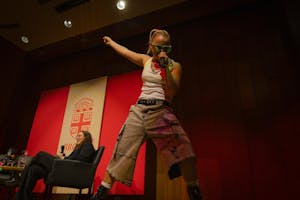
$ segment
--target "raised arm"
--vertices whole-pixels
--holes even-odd
[[[103,39],[104,43],[108,46],[112,47],[118,54],[132,62],[137,65],[143,67],[145,63],[150,57],[151,56],[147,56],[149,55],[134,52],[112,40],[110,37],[106,36],[104,36]]]

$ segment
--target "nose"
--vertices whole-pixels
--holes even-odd
[[[167,53],[162,49],[158,55],[160,57],[167,57]]]

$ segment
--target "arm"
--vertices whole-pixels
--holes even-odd
[[[145,62],[151,57],[145,54],[135,53],[137,52],[132,51],[121,45],[112,40],[110,37],[106,36],[104,36],[103,39],[104,43],[108,46],[112,47],[118,54],[132,62],[137,65],[143,67],[145,63]]]
[[[65,159],[76,160],[87,162],[90,162],[93,155],[95,151],[93,145],[91,143],[85,142],[87,143],[82,144],[79,148],[74,150],[68,157],[65,157]]]
[[[181,76],[182,72],[182,68],[180,64],[174,61],[171,61],[174,63],[170,64],[172,63],[169,63],[167,68],[166,66],[166,74],[168,82],[168,84],[171,90],[175,92],[177,91],[180,85]]]

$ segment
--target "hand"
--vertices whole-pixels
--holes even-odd
[[[108,36],[104,36],[103,39],[104,44],[106,44],[106,45],[110,46],[113,40],[109,37]]]
[[[64,153],[60,153],[57,155],[60,159],[64,159],[65,155]]]
[[[169,63],[168,54],[167,56],[166,52],[162,52],[164,51],[160,52],[158,56],[159,58],[160,67],[162,68],[166,68],[169,64],[168,61]]]

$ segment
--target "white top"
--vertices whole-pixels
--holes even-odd
[[[142,74],[142,78],[143,84],[141,89],[141,93],[139,97],[141,99],[156,99],[165,100],[165,92],[163,88],[165,88],[165,80],[164,82],[163,78],[165,75],[165,71],[160,68],[155,65],[157,64],[152,62],[152,58],[151,58],[145,63],[144,68]]]

